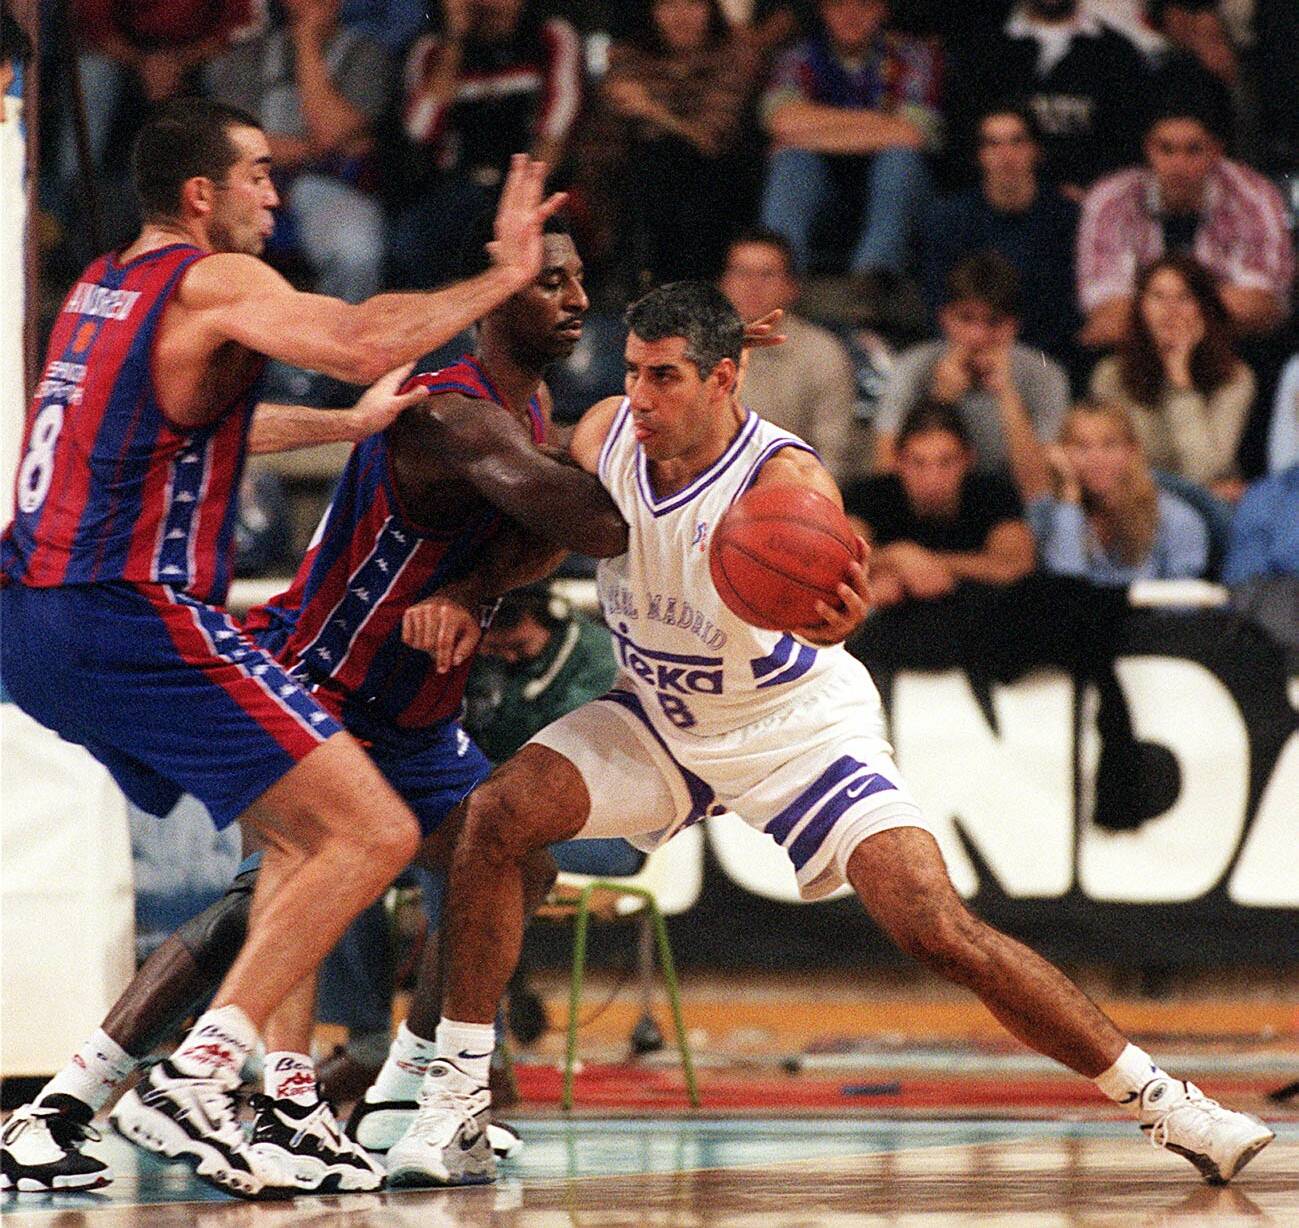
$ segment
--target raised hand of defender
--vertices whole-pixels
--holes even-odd
[[[817,601],[816,610],[822,621],[810,627],[794,629],[792,633],[799,638],[821,646],[829,646],[840,643],[850,637],[863,623],[871,608],[872,596],[868,580],[867,565],[870,547],[862,537],[855,536],[857,559],[850,565],[845,580],[838,585],[837,594],[840,604],[832,606],[823,601]]]
[[[443,590],[408,608],[403,617],[402,638],[407,645],[430,654],[435,658],[436,672],[444,674],[466,662],[477,647],[482,632],[476,602],[466,603],[453,592]]]
[[[494,239],[486,245],[494,266],[511,273],[520,288],[532,281],[540,272],[543,256],[542,232],[545,221],[567,201],[567,193],[555,193],[543,199],[547,168],[545,163],[515,153],[501,194],[494,223]]]

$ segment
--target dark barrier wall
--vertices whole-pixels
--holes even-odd
[[[1038,669],[1008,683],[981,679],[966,669],[876,671],[901,769],[936,830],[955,883],[980,914],[1058,960],[1111,963],[1154,971],[1228,964],[1299,964],[1299,674],[1270,640],[1229,611],[1178,613],[1134,611],[1122,620],[1114,670],[1133,734],[1121,793],[1111,789],[1104,814],[1095,813],[1098,762],[1097,687],[1056,669]],[[689,857],[703,859],[701,890],[691,906],[669,921],[679,961],[718,968],[848,966],[899,959],[850,897],[812,905],[798,904],[784,855],[767,839],[729,817],[709,821]],[[597,933],[596,955],[626,951],[628,941]],[[554,959],[563,959],[565,935],[552,933],[543,939]],[[698,863],[674,870],[688,882]]]

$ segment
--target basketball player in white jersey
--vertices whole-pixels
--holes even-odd
[[[862,558],[839,589],[839,607],[819,606],[822,623],[790,634],[754,629],[727,610],[710,582],[709,536],[732,503],[751,487],[771,483],[801,483],[840,501],[835,483],[806,443],[747,412],[736,395],[743,324],[721,292],[706,283],[678,282],[651,292],[628,309],[626,396],[595,405],[575,428],[573,460],[597,474],[630,526],[629,551],[599,564],[599,596],[623,672],[611,692],[549,725],[467,799],[451,876],[443,1014],[414,1122],[388,1154],[391,1185],[462,1184],[492,1179],[495,1165],[484,1135],[490,1098],[486,1087],[496,1007],[517,960],[524,921],[522,866],[532,850],[570,838],[621,836],[650,850],[709,813],[730,809],[780,843],[791,857],[803,897],[816,900],[848,881],[874,920],[909,954],[974,992],[1015,1037],[1079,1072],[1134,1113],[1155,1142],[1188,1158],[1211,1182],[1227,1181],[1274,1136],[1254,1118],[1222,1108],[1190,1084],[1170,1078],[1053,965],[971,915],[950,884],[937,843],[899,775],[884,735],[879,696],[867,672],[841,645],[867,614],[869,595]]]

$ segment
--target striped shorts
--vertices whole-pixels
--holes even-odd
[[[218,828],[226,827],[302,759],[343,727],[283,671],[273,657],[256,646],[226,612],[168,586],[115,581],[39,589],[12,582],[0,589],[0,675],[9,694],[29,715],[68,741],[81,744],[106,766],[127,797],[148,813],[166,815],[186,791],[204,803]]]
[[[845,882],[848,859],[861,840],[886,829],[909,826],[931,830],[901,780],[884,734],[879,702],[866,703],[856,663],[836,673],[816,693],[764,720],[715,736],[685,734],[652,721],[630,677],[620,678],[613,690],[547,726],[531,740],[568,758],[582,775],[592,802],[586,822],[575,838],[621,837],[649,852],[703,817],[731,811],[781,844],[792,861],[801,896],[810,901],[828,895]]]

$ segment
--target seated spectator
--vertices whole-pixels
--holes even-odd
[[[1229,547],[1222,574],[1223,582],[1234,587],[1254,578],[1274,576],[1299,577],[1299,462],[1252,483],[1245,492],[1236,510]],[[1299,605],[1292,611],[1299,624]]]
[[[630,244],[636,284],[647,279],[654,284],[686,277],[715,277],[720,269],[728,236],[733,232],[737,145],[742,117],[752,89],[757,60],[747,40],[733,34],[717,0],[655,0],[639,30],[610,46],[607,72],[599,89],[600,110],[583,144],[582,179],[595,204],[618,186],[622,189],[610,203]]]
[[[937,315],[951,271],[963,256],[979,250],[995,251],[1017,269],[1022,289],[1023,312],[1020,334],[1025,344],[1044,350],[1066,366],[1072,361],[1075,337],[1082,321],[1075,302],[1074,253],[1078,206],[1039,178],[1042,148],[1030,110],[1003,103],[992,106],[977,119],[976,154],[979,172],[979,186],[935,202],[922,237],[923,287],[928,308]]]
[[[1270,424],[1267,457],[1267,468],[1270,473],[1277,473],[1299,462],[1299,354],[1295,354],[1285,367],[1279,384]]]
[[[1294,254],[1281,195],[1264,176],[1224,156],[1219,120],[1190,92],[1175,91],[1158,102],[1148,126],[1144,144],[1145,162],[1098,182],[1084,200],[1078,238],[1078,297],[1087,318],[1081,338],[1088,346],[1103,347],[1119,343],[1127,329],[1139,270],[1166,253],[1190,253],[1210,271],[1226,309],[1239,333],[1260,334],[1272,332],[1285,319],[1294,275]]]
[[[882,608],[909,600],[931,600],[947,596],[963,580],[998,586],[1009,586],[1029,574],[1034,568],[1034,544],[1015,486],[1000,476],[975,471],[975,450],[962,417],[949,407],[925,398],[908,413],[897,435],[895,472],[855,481],[844,492],[845,508],[871,546],[871,581],[874,604]]]
[[[1080,577],[1100,585],[1125,586],[1138,579],[1172,579],[1202,576],[1208,564],[1208,534],[1204,522],[1188,503],[1156,485],[1128,410],[1115,403],[1085,403],[1074,407],[1066,417],[1059,444],[1047,450],[1054,476],[1054,493],[1024,489],[1044,568],[1050,574]]]
[[[384,219],[380,205],[368,189],[375,125],[389,100],[394,68],[385,49],[339,22],[340,0],[283,0],[285,22],[237,44],[209,65],[207,79],[210,93],[219,100],[241,107],[261,121],[270,145],[285,207],[277,219],[277,231],[292,228],[294,241],[315,271],[315,291],[357,303],[381,289]]]
[[[779,56],[761,103],[762,121],[773,142],[761,210],[762,225],[787,237],[801,271],[808,271],[816,225],[833,203],[856,216],[849,265],[851,272],[902,271],[908,263],[910,230],[929,197],[929,172],[922,151],[936,149],[940,134],[938,53],[928,44],[884,29],[888,11],[886,0],[819,0],[820,31]]]
[[[1094,399],[1121,402],[1130,413],[1148,461],[1154,467],[1209,487],[1219,498],[1238,499],[1242,488],[1236,465],[1236,451],[1255,394],[1253,373],[1235,354],[1230,343],[1230,324],[1210,274],[1193,259],[1180,254],[1159,259],[1142,272],[1136,284],[1134,320],[1119,354],[1103,360],[1094,370],[1090,392]]]
[[[554,170],[562,163],[582,96],[582,49],[576,30],[563,18],[543,16],[538,0],[442,0],[440,32],[416,40],[407,57],[403,106],[404,146],[394,166],[399,205],[394,222],[391,250],[392,275],[399,287],[428,288],[453,277],[475,220],[491,207],[513,153],[527,151]]]
[[[73,0],[70,8],[78,52],[77,66],[83,94],[89,153],[93,172],[112,172],[106,160],[111,134],[125,102],[155,104],[194,88],[196,70],[226,49],[235,33],[256,28],[264,18],[258,0],[173,0],[169,3],[120,3],[113,0]],[[65,115],[59,153],[59,173],[69,183],[78,176],[77,147],[71,115]]]
[[[892,463],[895,435],[909,410],[928,397],[954,409],[973,442],[979,471],[1009,478],[1022,466],[1036,464],[1042,441],[1054,438],[1070,402],[1066,373],[1044,354],[1017,342],[1020,307],[1018,279],[1013,268],[996,253],[977,253],[961,261],[949,276],[947,299],[938,316],[944,339],[922,343],[903,352],[897,359],[881,400],[876,419],[876,469],[888,469]]]
[[[1080,0],[1025,0],[1014,9],[1000,32],[991,38],[969,39],[954,55],[956,63],[952,88],[954,126],[965,141],[974,132],[973,118],[985,112],[990,101],[1004,97],[1008,88],[1020,93],[1035,118],[1043,140],[1046,176],[1076,201],[1096,179],[1131,161],[1136,156],[1139,134],[1133,99],[1139,97],[1149,70],[1143,53],[1122,33],[1104,22]]]
[[[799,435],[816,449],[823,463],[841,483],[866,467],[855,453],[853,437],[856,382],[853,360],[841,341],[830,332],[791,311],[800,291],[789,244],[777,233],[754,229],[740,235],[730,246],[719,286],[745,320],[757,319],[778,308],[785,313],[778,328],[787,336],[783,345],[748,350],[741,394],[744,403],[774,424]]]
[[[1250,484],[1237,508],[1221,579],[1232,588],[1232,605],[1266,628],[1277,641],[1299,651],[1299,462]]]

